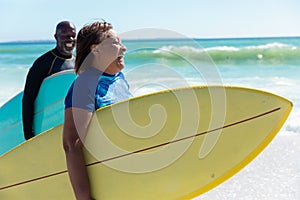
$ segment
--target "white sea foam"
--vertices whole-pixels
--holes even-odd
[[[230,46],[219,46],[217,47],[212,47],[204,49],[208,52],[211,51],[238,51],[241,49],[236,47]]]
[[[275,43],[270,43],[262,45],[252,46],[244,47],[247,49],[264,49],[279,48],[288,48],[292,49],[293,48],[298,48],[295,46],[286,44],[274,42]]]

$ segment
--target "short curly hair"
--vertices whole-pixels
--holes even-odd
[[[78,74],[82,65],[85,65],[84,60],[86,59],[90,52],[91,46],[95,44],[99,44],[104,40],[107,38],[108,32],[109,30],[113,29],[113,27],[110,23],[97,21],[86,25],[78,32],[76,46],[76,55],[75,68],[75,72]]]

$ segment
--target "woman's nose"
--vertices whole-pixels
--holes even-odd
[[[121,44],[121,48],[123,52],[127,51],[127,49],[125,45]]]

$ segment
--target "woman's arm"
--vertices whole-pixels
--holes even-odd
[[[83,145],[82,139],[84,139],[86,135],[88,127],[92,117],[92,113],[86,110],[75,108],[69,108],[65,110],[65,118],[63,132],[63,146],[65,151],[66,157],[67,167],[71,183],[77,200],[91,200],[91,194],[90,189],[89,180],[85,164],[84,156],[82,151]]]

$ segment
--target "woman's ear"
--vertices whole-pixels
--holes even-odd
[[[91,44],[90,50],[92,53],[96,53],[100,52],[97,47],[99,46],[95,44],[93,44],[92,46]]]

